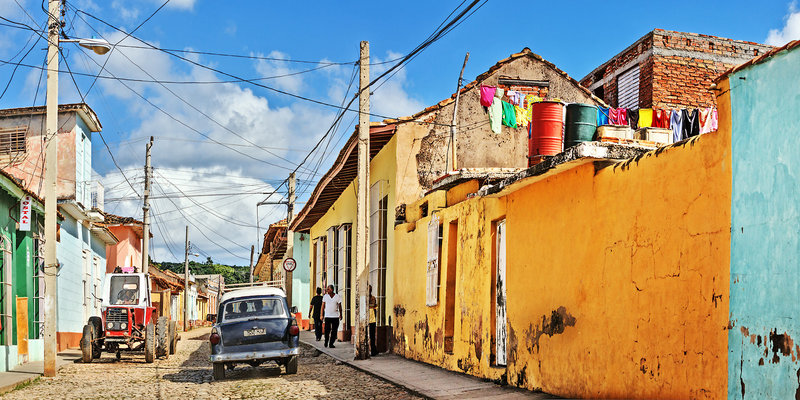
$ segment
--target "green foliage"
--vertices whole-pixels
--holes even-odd
[[[249,281],[249,266],[222,265],[214,263],[209,257],[206,261],[201,263],[190,261],[189,266],[191,273],[196,275],[217,274],[221,274],[224,278],[226,284],[244,283]],[[184,272],[184,263],[165,262],[154,263],[160,270],[168,270],[182,275]]]

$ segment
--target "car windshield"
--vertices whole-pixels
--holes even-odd
[[[138,304],[139,296],[139,277],[135,275],[130,276],[112,276],[110,282],[110,304],[115,305],[134,305]]]
[[[228,302],[224,307],[222,321],[228,321],[238,319],[244,319],[264,317],[284,317],[286,314],[281,300],[274,298],[251,299],[235,300]]]

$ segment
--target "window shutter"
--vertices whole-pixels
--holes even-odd
[[[428,227],[427,263],[426,305],[431,306],[438,304],[439,250],[439,217],[435,213],[431,218]]]
[[[637,65],[619,75],[617,84],[618,104],[618,108],[639,109],[639,66]]]

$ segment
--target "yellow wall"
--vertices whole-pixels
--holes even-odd
[[[721,131],[627,162],[599,170],[590,162],[496,198],[473,198],[439,211],[444,224],[439,305],[428,308],[425,304],[427,218],[395,227],[397,263],[404,266],[395,270],[395,351],[400,355],[490,379],[505,379],[511,384],[567,397],[722,398],[727,394],[727,336],[729,289],[731,171],[730,134]],[[493,367],[493,221],[505,217],[507,229],[507,293],[509,340],[508,367]],[[457,262],[455,296],[455,330],[453,355],[444,354],[443,337],[450,221],[458,219]]]
[[[394,249],[394,232],[392,228],[395,217],[395,177],[397,166],[396,161],[397,141],[395,135],[371,161],[370,166],[370,186],[381,180],[385,180],[388,198],[387,217],[387,287],[386,299],[387,309],[387,317],[391,315],[391,306],[393,299],[393,287],[390,280],[393,273]],[[347,223],[353,224],[351,256],[352,271],[350,288],[355,291],[355,243],[356,195],[355,181],[352,181],[329,209],[310,229],[310,234],[312,241],[327,234],[328,228]],[[310,296],[314,296],[320,283],[316,281],[317,266],[312,244],[309,251],[312,266],[311,271],[311,290]],[[350,309],[351,321],[355,319],[355,307],[356,295],[351,295]]]

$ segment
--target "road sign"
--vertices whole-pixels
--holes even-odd
[[[296,261],[292,258],[286,258],[283,263],[283,267],[287,272],[291,272],[295,270],[296,266]]]

